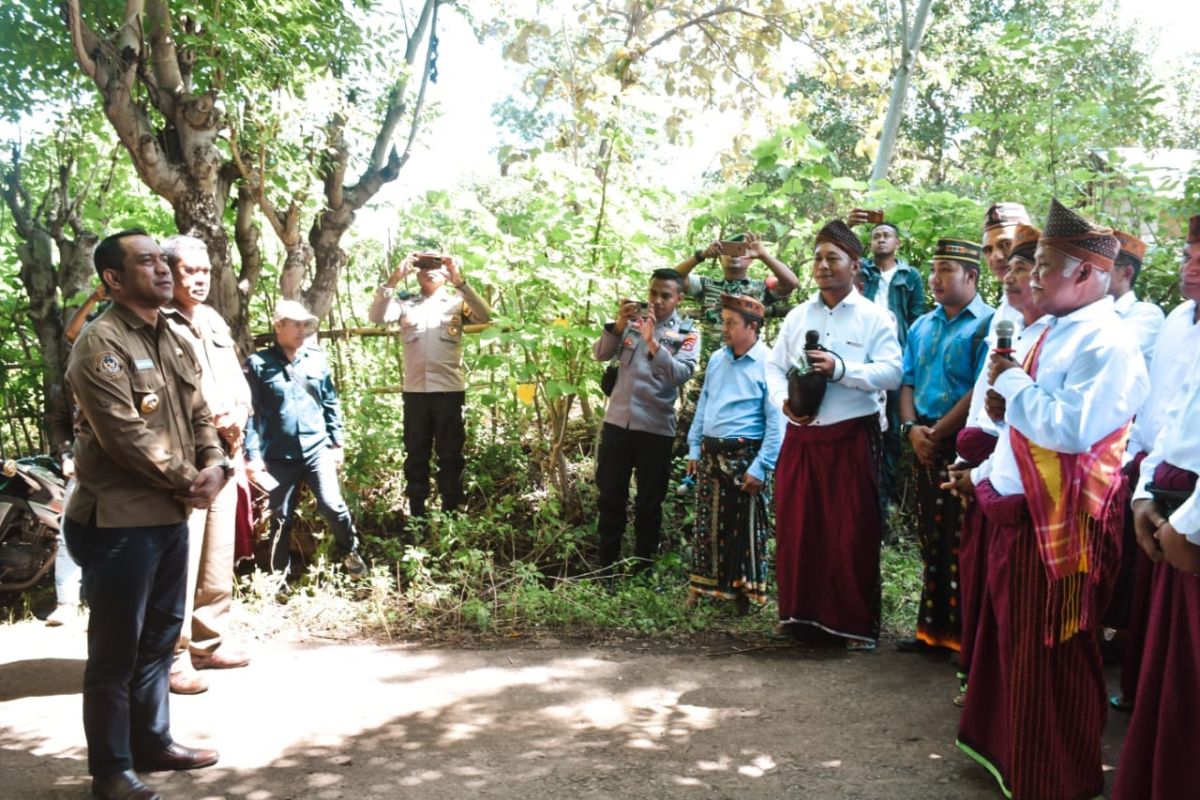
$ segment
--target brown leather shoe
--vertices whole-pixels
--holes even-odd
[[[222,648],[209,653],[193,653],[190,659],[195,670],[216,669],[231,669],[245,667],[250,663],[249,655],[240,651]]]
[[[184,669],[172,672],[169,677],[169,689],[172,694],[193,695],[205,692],[208,688],[208,684],[205,678],[193,670]]]
[[[156,752],[134,756],[134,768],[140,772],[173,771],[187,770],[203,768],[216,764],[220,754],[215,750],[209,749],[189,748],[177,743],[172,744]]]
[[[133,771],[126,771],[113,775],[93,778],[91,790],[93,797],[99,800],[161,800],[160,794],[144,784]]]

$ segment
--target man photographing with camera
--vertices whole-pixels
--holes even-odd
[[[661,531],[661,506],[670,479],[672,446],[675,433],[675,404],[680,387],[693,375],[699,351],[699,334],[691,329],[691,320],[682,320],[675,312],[684,289],[684,278],[674,269],[659,269],[653,272],[647,301],[620,300],[616,321],[607,324],[592,350],[597,361],[617,360],[617,374],[605,415],[596,473],[599,496],[598,530],[601,568],[609,569],[618,561],[625,524],[630,478],[636,470],[638,487],[635,499],[635,556],[640,570],[648,566],[657,549]]]
[[[436,447],[438,462],[437,480],[443,511],[457,510],[463,500],[462,475],[465,464],[463,453],[466,437],[463,413],[466,383],[462,341],[464,321],[483,324],[490,320],[490,307],[466,282],[453,257],[432,253],[413,253],[402,260],[385,283],[379,287],[368,317],[374,323],[400,323],[403,343],[404,365],[403,387],[405,462],[405,493],[409,500],[410,516],[424,517],[430,489],[430,459]],[[396,292],[397,285],[415,272],[420,293]],[[455,294],[446,290],[447,283],[455,288]]]

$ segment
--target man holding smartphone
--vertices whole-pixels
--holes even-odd
[[[466,377],[463,359],[464,322],[488,323],[491,312],[486,302],[468,285],[453,257],[432,253],[413,253],[406,257],[378,290],[368,318],[374,323],[399,323],[403,339],[404,377],[403,387],[405,462],[405,493],[409,500],[410,516],[424,517],[431,486],[430,460],[436,448],[438,463],[437,481],[443,511],[455,511],[463,501],[462,476],[465,465],[463,452],[466,439],[464,416]],[[395,292],[397,285],[415,271],[420,293]],[[456,289],[453,294],[446,289],[447,282]]]
[[[601,567],[609,570],[618,560],[624,531],[630,479],[636,470],[638,487],[635,499],[635,569],[646,569],[657,550],[661,532],[661,506],[670,479],[672,446],[676,429],[675,404],[680,387],[692,376],[699,353],[699,334],[691,329],[691,320],[681,320],[675,311],[684,290],[684,278],[674,269],[660,269],[653,272],[647,301],[620,300],[616,320],[607,324],[592,351],[597,361],[619,360],[617,376],[605,415],[595,479],[600,493],[598,529]]]

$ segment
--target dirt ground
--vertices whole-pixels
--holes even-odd
[[[887,642],[875,653],[849,654],[840,648],[731,639],[695,644],[639,641],[615,645],[523,640],[489,649],[373,643],[293,636],[252,643],[253,663],[246,669],[207,673],[212,687],[205,695],[172,698],[173,733],[180,743],[217,747],[223,756],[216,767],[195,772],[151,775],[147,780],[170,800],[337,798],[731,798],[1002,798],[990,776],[955,748],[954,669],[946,661],[899,653]],[[29,622],[0,626],[0,798],[85,798],[88,794],[79,691],[86,652],[82,632]],[[1111,774],[1126,720],[1111,714],[1104,755]]]

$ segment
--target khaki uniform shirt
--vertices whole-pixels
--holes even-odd
[[[224,414],[234,415],[243,428],[250,412],[251,402],[250,391],[228,325],[215,309],[205,304],[194,307],[191,321],[179,310],[165,306],[163,312],[175,332],[190,343],[201,367],[201,392],[214,418]]]
[[[85,526],[94,518],[96,527],[140,527],[184,522],[191,510],[174,496],[187,491],[201,469],[219,462],[225,457],[201,391],[201,369],[189,345],[175,333],[161,313],[153,326],[122,305],[114,304],[84,329],[70,354],[66,378],[80,408],[79,432],[74,447],[78,486],[72,496],[65,516]]]
[[[462,340],[464,319],[474,323],[489,322],[490,314],[487,305],[465,282],[458,290],[458,295],[450,294],[444,286],[427,297],[421,294],[403,299],[395,299],[390,287],[380,287],[369,314],[370,320],[376,324],[399,322],[403,341],[404,361],[404,392],[462,392],[466,387]]]
[[[665,436],[674,436],[676,427],[675,404],[681,386],[693,375],[700,347],[700,335],[697,331],[684,332],[680,330],[682,322],[676,313],[656,324],[655,334],[659,347],[652,358],[641,334],[630,325],[620,336],[615,332],[614,323],[608,323],[593,348],[594,359],[604,362],[617,356],[619,363],[618,376],[607,406],[604,421],[622,428]]]

